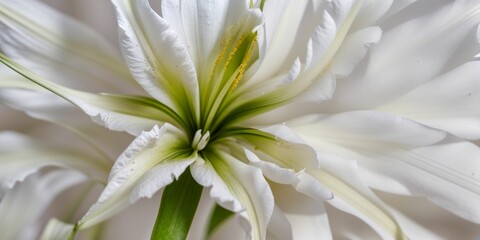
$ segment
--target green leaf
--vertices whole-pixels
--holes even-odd
[[[153,240],[159,239],[180,240],[186,239],[198,205],[202,192],[202,188],[192,177],[189,168],[180,176],[178,180],[167,186],[164,191],[162,196],[161,203],[157,217],[152,233],[151,238]]]
[[[210,221],[208,228],[208,236],[210,236],[213,231],[222,223],[228,218],[234,214],[234,213],[230,211],[223,208],[217,204],[211,216]]]

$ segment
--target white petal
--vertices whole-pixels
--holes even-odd
[[[276,164],[283,168],[293,169],[297,172],[299,172],[309,168],[315,168],[319,165],[316,153],[311,147],[305,144],[286,141],[282,137],[284,136],[295,141],[295,137],[291,137],[293,133],[285,126],[282,127],[278,126],[264,129],[273,133],[264,132],[251,129],[249,129],[239,133],[238,137],[245,145],[245,146],[262,160]],[[281,134],[277,136],[272,134]]]
[[[327,213],[322,202],[315,199],[312,199],[304,195],[297,193],[293,188],[284,185],[272,184],[272,190],[273,190],[276,202],[279,208],[290,223],[292,233],[286,237],[293,235],[293,239],[310,239],[313,237],[317,239],[332,239]]]
[[[332,193],[328,190],[327,190],[323,184],[309,174],[305,172],[303,172],[298,174],[298,177],[299,181],[297,184],[293,184],[293,185],[297,191],[306,195],[313,199],[318,200],[324,200],[331,199],[334,197]]]
[[[414,149],[402,149],[389,153],[376,152],[361,153],[367,155],[358,157],[366,182],[371,186],[385,191],[411,195],[419,195],[424,196],[445,209],[473,222],[480,223],[480,212],[478,206],[480,199],[480,153],[480,148],[468,142],[452,142]]]
[[[401,1],[399,0],[370,0],[368,1],[364,1],[359,11],[353,24],[352,25],[352,29],[355,30],[374,25],[378,22],[378,20],[382,18],[391,8],[393,3]]]
[[[251,151],[245,148],[245,154],[251,165],[262,169],[262,172],[266,177],[275,182],[283,184],[297,184],[299,181],[298,177],[295,175],[295,171],[292,169],[283,168],[278,165],[271,162],[263,161]]]
[[[70,89],[44,79],[0,54],[0,61],[32,82],[76,105],[89,115],[99,122],[114,130],[119,130],[128,131],[132,133],[137,133],[141,128],[154,125],[166,121],[180,126],[179,122],[183,122],[178,115],[165,105],[150,98],[130,96],[99,94],[94,94]],[[31,87],[26,85],[21,81],[18,86],[12,81],[16,79],[4,78],[0,78],[0,82],[5,81],[8,87],[17,87],[31,89]],[[29,105],[15,104],[19,108],[27,108]],[[28,96],[35,96],[35,93],[30,93],[26,90],[24,93]],[[29,112],[38,112],[43,115],[42,111],[37,109]],[[41,98],[53,98],[46,95]],[[45,109],[50,110],[47,106]],[[5,85],[0,83],[0,86]]]
[[[221,178],[215,170],[209,161],[200,158],[192,164],[191,168],[191,172],[193,177],[198,183],[206,188],[210,188],[210,195],[218,204],[224,208],[234,212],[239,212],[245,209],[238,200],[238,199],[234,197],[225,182]]]
[[[324,107],[330,111],[342,111],[354,109],[362,109],[374,107],[397,98],[410,91],[425,82],[443,73],[449,69],[445,66],[455,67],[473,58],[472,50],[464,44],[480,20],[480,6],[477,1],[459,1],[449,2],[433,1],[428,3],[429,7],[421,9],[422,15],[406,22],[395,23],[394,28],[384,32],[382,39],[378,44],[371,48],[371,55],[360,71],[356,71],[349,78],[337,83],[337,89],[333,101]],[[398,16],[403,15],[399,11]]]
[[[290,66],[298,56],[298,51],[288,51],[298,45],[303,46],[296,39],[297,37],[304,37],[304,34],[292,34],[292,31],[298,29],[298,31],[311,31],[312,27],[309,30],[299,27],[303,21],[310,24],[313,19],[313,13],[305,14],[307,7],[309,6],[308,1],[296,1],[294,2],[282,0],[275,1],[265,1],[263,13],[265,20],[265,25],[261,34],[265,34],[265,42],[259,42],[263,59],[262,64],[254,77],[253,81],[269,78],[278,73],[281,67]],[[303,41],[306,43],[308,39]]]
[[[333,143],[339,143],[350,146],[365,147],[373,147],[378,143],[385,143],[411,145],[429,145],[440,141],[445,138],[445,133],[424,126],[408,119],[380,112],[368,111],[356,111],[352,112],[347,112],[329,116],[321,115],[313,115],[297,121],[297,126],[292,127],[294,131],[304,138],[308,143],[310,139],[315,140],[324,140]]]
[[[134,141],[119,158],[112,169],[107,186],[106,187],[97,201],[79,222],[79,228],[86,228],[96,224],[108,218],[117,213],[141,197],[150,197],[157,191],[170,183],[183,172],[184,169],[196,159],[196,154],[189,151],[189,145],[184,137],[182,132],[169,124],[165,124],[162,128],[155,127],[149,132],[145,132],[135,139]],[[155,173],[160,173],[164,175],[155,175]],[[165,170],[159,170],[162,166]]]
[[[55,166],[76,169],[101,181],[106,175],[109,166],[101,159],[98,156],[87,153],[65,148],[54,148],[50,146],[36,142],[34,140],[20,134],[12,132],[0,132],[0,141],[3,145],[0,149],[2,157],[2,161],[0,161],[0,201],[7,191],[13,187],[18,182],[22,181],[31,174],[36,172],[43,167],[50,166]]]
[[[383,15],[383,19],[387,19],[392,16],[394,15],[403,9],[407,7],[411,4],[417,1],[418,0],[394,0],[387,12]]]
[[[429,81],[417,88],[396,100],[380,107],[379,110],[386,111],[409,118],[429,126],[447,131],[460,137],[468,139],[480,139],[480,108],[477,107],[480,100],[480,82],[478,81],[480,77],[480,62],[469,62],[441,76]]]
[[[319,151],[323,153],[333,154],[358,161],[362,176],[368,185],[387,191],[402,194],[413,194],[425,196],[446,209],[472,221],[478,222],[479,213],[475,207],[475,202],[479,202],[480,192],[480,182],[477,177],[480,168],[477,164],[480,151],[476,145],[466,142],[437,142],[443,138],[443,134],[436,131],[408,121],[398,122],[394,124],[371,121],[369,125],[365,124],[363,128],[350,128],[350,126],[360,123],[353,118],[349,119],[350,123],[333,123],[325,128],[316,128],[317,134],[312,134],[312,127],[308,128],[309,132],[302,130],[303,137]],[[316,126],[322,125],[321,120]],[[376,127],[366,128],[372,125]]]
[[[74,229],[74,225],[72,224],[67,224],[60,221],[56,219],[51,219],[48,223],[41,236],[40,240],[61,240],[70,239],[72,235],[72,233]]]
[[[40,1],[15,1],[1,0],[0,5],[0,43],[2,47],[2,52],[41,75],[53,81],[84,90],[118,90],[133,93],[138,92],[138,88],[119,55],[113,50],[112,45],[108,43],[99,35],[83,24],[49,7]]]
[[[292,235],[292,230],[290,224],[288,220],[282,211],[276,206],[275,206],[269,225],[268,225],[266,238],[270,240],[290,240],[294,239]]]
[[[248,9],[246,1],[207,1],[203,0],[185,1],[180,1],[164,0],[162,3],[162,17],[171,24],[172,28],[178,33],[185,46],[188,46],[189,53],[196,65],[200,75],[209,74],[208,72],[201,72],[207,67],[212,67],[205,64],[213,63],[216,56],[212,54],[218,54],[218,46],[234,25],[241,23],[248,16],[256,19],[257,24],[261,21],[259,15],[258,10]]]
[[[285,63],[286,68],[266,76],[263,75],[261,66],[257,74],[253,76],[251,81],[254,83],[270,82],[267,86],[275,86],[275,90],[268,89],[253,85],[249,86],[248,93],[253,91],[261,93],[255,99],[245,105],[257,105],[261,103],[267,102],[271,105],[277,105],[286,103],[302,93],[309,90],[312,86],[319,91],[317,101],[321,101],[330,98],[335,87],[334,78],[324,76],[332,60],[345,38],[360,6],[360,1],[330,1],[320,15],[325,21],[320,22],[329,24],[319,24],[314,30],[310,41],[307,39],[304,46],[306,52],[305,61],[299,74],[296,74],[295,80],[288,83],[279,85],[270,83],[279,76],[285,75],[287,69],[296,69],[291,66],[295,66],[299,56]],[[267,56],[263,61],[270,64],[279,60],[269,60]],[[281,49],[272,52],[284,52],[285,46],[281,45]],[[326,79],[327,83],[323,83]]]
[[[176,33],[166,21],[158,16],[150,6],[147,0],[138,1],[126,0],[112,0],[117,12],[117,18],[120,29],[122,51],[132,73],[136,79],[144,88],[148,93],[163,103],[175,109],[191,108],[192,112],[198,110],[198,89],[197,76],[194,65],[186,47],[181,41]]]
[[[370,28],[365,28],[347,35],[339,50],[333,59],[331,65],[331,70],[335,75],[343,77],[350,75],[350,74],[359,62],[362,60],[370,46],[379,42],[382,33],[380,27],[368,27]]]
[[[260,170],[254,167],[245,164],[226,153],[222,152],[204,153],[204,155],[218,175],[227,187],[231,194],[241,203],[245,210],[240,214],[245,215],[249,221],[250,226],[244,226],[249,228],[250,238],[256,240],[265,239],[267,226],[273,212],[274,203],[272,194],[268,184],[264,178]],[[213,182],[214,187],[217,183]]]
[[[348,160],[333,156],[324,156],[322,159],[322,170],[313,170],[309,173],[319,180],[334,194],[334,198],[328,201],[332,205],[337,208],[358,217],[367,223],[384,239],[407,239],[403,231],[397,222],[382,203],[361,180],[358,175],[358,169],[355,161]]]
[[[39,222],[44,212],[54,199],[63,191],[86,180],[86,176],[76,171],[56,170],[43,175],[33,175],[29,177],[23,182],[10,190],[0,204],[0,213],[2,217],[0,220],[0,230],[2,234],[2,238],[9,239],[36,239],[39,233],[41,224]]]

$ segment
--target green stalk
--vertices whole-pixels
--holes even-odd
[[[202,192],[202,188],[192,177],[188,167],[187,170],[180,176],[178,180],[165,187],[157,217],[151,236],[151,240],[167,239],[170,240],[182,240],[186,239],[198,205]]]

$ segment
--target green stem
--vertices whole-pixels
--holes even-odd
[[[151,236],[151,240],[165,239],[172,240],[182,240],[186,239],[198,205],[202,192],[202,188],[192,177],[189,168],[180,176],[178,180],[165,187],[157,217]]]

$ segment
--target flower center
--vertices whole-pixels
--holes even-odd
[[[197,130],[192,141],[192,146],[191,144],[192,149],[196,151],[200,151],[204,149],[207,145],[210,138],[210,134],[208,130],[205,134],[202,134],[202,130],[200,129],[198,130]]]

